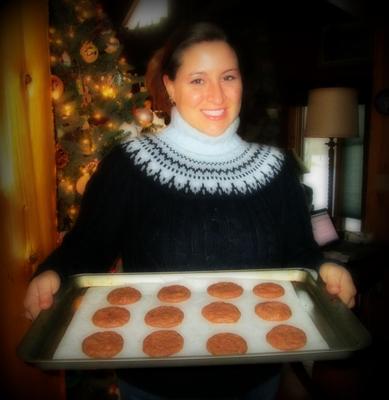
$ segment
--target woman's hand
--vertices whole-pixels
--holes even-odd
[[[26,318],[33,320],[37,317],[41,310],[50,308],[53,302],[53,297],[60,287],[60,277],[54,270],[48,270],[35,277],[30,283],[28,287],[24,302],[25,312]]]
[[[321,265],[319,273],[324,282],[325,282],[327,291],[331,294],[338,296],[342,302],[346,304],[351,309],[355,304],[356,289],[351,276],[347,269],[339,265],[332,263],[326,263]]]

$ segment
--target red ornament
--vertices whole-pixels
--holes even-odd
[[[59,169],[62,169],[68,164],[69,160],[69,156],[67,152],[58,144],[56,146],[56,151],[55,156],[56,164]]]

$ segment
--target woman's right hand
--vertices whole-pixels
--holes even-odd
[[[53,303],[53,297],[60,287],[60,278],[57,272],[51,270],[47,270],[34,278],[30,283],[28,287],[24,302],[25,314],[26,318],[33,320],[38,316],[41,310],[50,308]]]

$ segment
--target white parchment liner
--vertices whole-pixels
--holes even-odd
[[[161,305],[172,305],[178,307],[183,311],[185,316],[183,321],[179,326],[172,328],[181,334],[184,338],[184,348],[176,356],[209,356],[206,347],[207,339],[214,334],[222,332],[229,332],[239,334],[246,340],[248,347],[248,354],[254,354],[268,352],[280,352],[267,343],[265,338],[268,331],[279,324],[289,324],[300,328],[307,334],[307,344],[301,350],[325,350],[329,347],[307,313],[307,309],[312,306],[306,298],[302,302],[298,298],[291,282],[287,281],[255,279],[246,277],[229,279],[228,275],[224,277],[211,278],[197,277],[192,275],[188,277],[182,276],[179,280],[170,278],[162,279],[140,279],[129,284],[121,285],[134,287],[141,291],[143,297],[136,303],[125,306],[131,313],[130,321],[122,327],[105,329],[97,327],[92,323],[92,315],[99,309],[110,305],[106,299],[109,292],[120,286],[90,287],[87,291],[78,309],[68,327],[53,357],[55,359],[89,358],[82,351],[81,346],[83,339],[93,333],[106,330],[114,331],[122,335],[124,339],[124,349],[114,358],[150,358],[142,352],[142,344],[145,337],[149,334],[160,329],[147,326],[144,322],[144,316],[151,309]],[[268,300],[254,295],[252,291],[253,287],[262,282],[273,282],[283,286],[285,290],[285,294],[275,300],[288,304],[292,311],[292,317],[286,321],[278,322],[264,321],[255,314],[255,305]],[[207,321],[201,314],[202,307],[214,301],[224,301],[229,302],[237,306],[241,313],[241,318],[236,324],[214,324]],[[237,299],[222,300],[208,295],[207,288],[210,284],[222,281],[232,281],[242,286],[244,290],[243,294]],[[164,285],[181,284],[191,289],[191,298],[182,303],[167,303],[159,301],[156,294]]]

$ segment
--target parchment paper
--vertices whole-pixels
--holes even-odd
[[[269,345],[265,338],[268,331],[273,327],[280,324],[290,324],[303,330],[307,336],[307,344],[299,350],[323,350],[330,349],[306,311],[312,306],[306,298],[302,302],[298,298],[291,282],[275,280],[263,280],[246,277],[229,279],[229,276],[204,279],[204,277],[192,275],[178,280],[173,280],[168,277],[164,279],[141,279],[137,282],[121,285],[134,287],[142,293],[142,298],[136,303],[124,306],[131,312],[130,321],[122,327],[105,329],[97,327],[92,323],[92,315],[99,309],[110,305],[106,299],[109,292],[119,286],[93,287],[88,288],[79,308],[75,313],[53,357],[55,359],[89,358],[82,351],[81,346],[83,339],[93,333],[106,330],[112,330],[122,335],[124,339],[124,348],[115,358],[151,358],[142,352],[142,344],[145,337],[149,334],[161,328],[152,328],[144,323],[144,316],[151,309],[161,305],[170,305],[178,307],[183,311],[185,316],[183,322],[178,326],[170,329],[177,330],[184,338],[184,349],[174,356],[209,356],[206,347],[207,338],[217,333],[228,332],[239,334],[246,340],[248,347],[247,354],[254,354],[280,351]],[[268,300],[254,295],[252,291],[253,287],[262,282],[274,282],[284,287],[286,293],[281,297],[273,299],[288,304],[292,311],[292,317],[285,321],[264,321],[255,314],[255,305]],[[201,314],[202,307],[214,301],[223,301],[231,303],[238,307],[242,316],[236,324],[216,324],[208,322]],[[208,295],[207,288],[210,284],[222,281],[235,282],[243,287],[244,291],[240,298],[224,300]],[[181,303],[167,303],[159,301],[157,294],[162,287],[173,284],[183,285],[191,290],[191,298]]]

